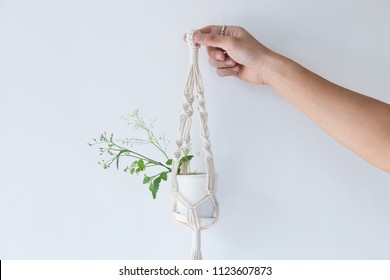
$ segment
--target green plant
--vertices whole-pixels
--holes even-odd
[[[148,185],[154,199],[155,199],[162,181],[167,181],[168,175],[172,170],[173,161],[166,153],[168,142],[164,135],[160,137],[156,137],[153,131],[156,118],[147,124],[141,116],[138,110],[134,110],[132,113],[122,118],[129,124],[133,124],[135,129],[140,130],[144,133],[145,138],[120,138],[115,141],[113,133],[108,136],[106,132],[103,132],[98,139],[94,138],[92,143],[89,143],[90,146],[99,146],[100,155],[105,157],[99,163],[105,169],[109,168],[114,164],[118,170],[123,159],[126,161],[123,171],[138,175],[143,173],[143,183]],[[157,159],[147,156],[140,152],[134,150],[133,146],[145,145],[146,144],[151,145],[161,153],[161,159]],[[178,170],[175,171],[180,174],[181,168],[184,164],[188,165],[193,157],[193,155],[183,155],[180,160]]]

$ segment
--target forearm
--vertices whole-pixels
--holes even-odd
[[[390,173],[390,105],[344,88],[334,84],[313,73],[296,63],[282,56],[276,55],[271,60],[270,65],[266,74],[265,82],[276,90],[285,98],[315,122],[323,129],[348,148],[361,157],[378,167]]]

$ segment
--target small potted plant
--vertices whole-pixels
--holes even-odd
[[[98,146],[100,155],[104,157],[99,163],[105,170],[114,165],[117,169],[121,168],[125,172],[137,175],[143,174],[143,184],[147,184],[152,195],[153,199],[155,199],[161,183],[167,181],[169,173],[173,172],[172,168],[173,160],[167,153],[167,146],[169,142],[164,135],[157,137],[154,132],[155,119],[148,124],[145,121],[138,110],[134,110],[132,113],[122,118],[130,124],[133,124],[135,129],[140,130],[144,133],[144,138],[121,138],[115,139],[113,134],[102,133],[98,139],[94,138],[92,143],[89,143],[90,146]],[[198,187],[194,187],[194,184],[205,187],[206,174],[191,172],[189,165],[194,156],[190,154],[181,156],[178,168],[175,172],[179,175],[178,179],[180,186],[183,186],[184,195],[189,199],[196,200],[199,195],[195,194],[190,194],[189,191],[197,189],[197,193],[202,192]],[[157,159],[144,154],[144,153],[134,149],[134,146],[149,145],[156,149],[161,154],[161,158]]]

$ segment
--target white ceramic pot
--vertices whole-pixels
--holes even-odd
[[[178,184],[180,193],[187,202],[191,205],[193,205],[203,198],[207,193],[207,173],[200,173],[198,174],[193,174],[177,175]],[[208,198],[196,207],[197,211],[198,217],[203,218],[212,218],[214,211],[214,207],[210,199]],[[188,210],[183,204],[178,201],[177,209],[177,213],[181,215],[187,215]],[[215,187],[217,184],[217,175],[215,178]]]

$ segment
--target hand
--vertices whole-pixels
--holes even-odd
[[[207,46],[207,50],[209,57],[209,61],[210,65],[217,68],[216,72],[221,76],[236,76],[245,81],[257,84],[266,84],[265,75],[268,70],[271,58],[275,53],[260,43],[249,33],[243,27],[231,26],[226,26],[224,37],[219,34],[222,28],[221,26],[208,26],[199,30],[200,33],[195,33],[194,38],[195,42],[202,45]]]
[[[217,68],[217,73],[221,76],[236,76],[240,79],[260,85],[264,84],[269,85],[281,94],[288,101],[295,106],[336,139],[359,156],[378,167],[390,173],[390,105],[380,101],[347,89],[333,83],[312,72],[290,59],[274,52],[260,43],[242,27],[226,26],[224,36],[219,35],[222,26],[208,26],[201,29],[194,36],[195,42],[207,47],[210,65]]]

